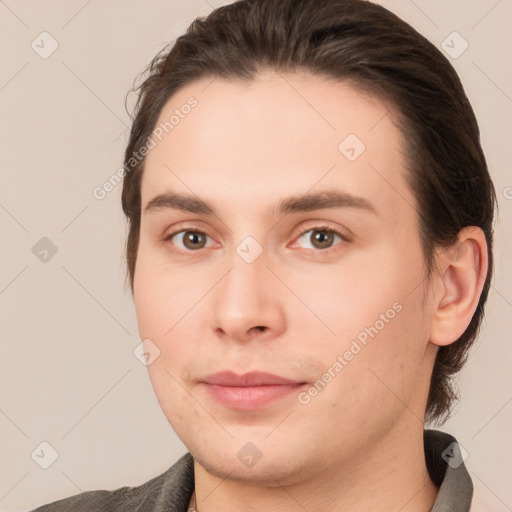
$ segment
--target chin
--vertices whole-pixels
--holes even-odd
[[[226,435],[225,443],[215,440],[206,440],[202,443],[198,442],[185,443],[196,462],[209,473],[219,478],[264,487],[278,487],[282,485],[292,485],[305,480],[313,467],[318,470],[319,461],[312,460],[298,441],[289,440],[289,445],[284,444],[283,440],[276,438],[276,442],[265,439],[265,435],[230,438]],[[310,454],[313,458],[315,454]]]

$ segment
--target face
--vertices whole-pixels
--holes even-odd
[[[207,79],[188,85],[173,96],[162,111],[157,126],[175,116],[172,130],[154,132],[141,186],[142,208],[140,239],[134,283],[134,296],[140,334],[153,360],[148,368],[154,390],[168,421],[199,464],[218,476],[265,483],[271,474],[283,484],[299,481],[314,473],[337,470],[372,456],[372,451],[388,434],[420,428],[435,351],[428,342],[429,304],[424,305],[425,277],[415,200],[405,181],[406,164],[400,131],[392,121],[389,107],[345,84],[296,73],[281,76],[269,73],[249,83]],[[232,372],[238,376],[261,371],[287,380],[281,382],[253,374],[256,380],[214,380],[217,372]],[[194,108],[184,108],[193,96]]]

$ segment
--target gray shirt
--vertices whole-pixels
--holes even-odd
[[[125,512],[186,512],[194,489],[194,472],[192,455],[188,452],[162,474],[137,487],[123,487],[113,491],[90,491],[36,508],[33,512],[110,512],[114,511]],[[469,512],[473,494],[473,483],[464,464],[459,446],[454,437],[438,430],[424,430],[424,442],[426,462],[431,480],[439,489],[438,495],[430,512]]]

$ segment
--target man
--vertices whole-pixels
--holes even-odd
[[[292,511],[470,511],[473,486],[455,438],[424,424],[444,421],[456,397],[449,380],[461,367],[479,328],[492,274],[492,229],[495,194],[480,145],[476,120],[455,71],[439,51],[403,21],[380,6],[360,0],[246,0],[217,9],[204,20],[196,20],[171,49],[156,56],[141,91],[125,159],[122,205],[128,219],[127,263],[141,337],[150,361],[149,374],[163,413],[189,451],[165,473],[138,487],[85,493],[36,509],[43,512],[74,510],[173,511]]]

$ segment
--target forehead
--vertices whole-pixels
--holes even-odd
[[[152,137],[155,144],[146,158],[141,194],[143,207],[154,195],[166,192],[193,194],[212,204],[246,208],[251,204],[267,209],[273,207],[275,199],[318,189],[335,188],[354,195],[366,197],[379,208],[392,210],[396,213],[410,209],[414,199],[404,180],[406,164],[403,152],[401,132],[393,122],[389,105],[344,83],[322,77],[295,73],[281,74],[270,72],[249,82],[231,81],[209,77],[185,86],[171,97],[161,112]]]

